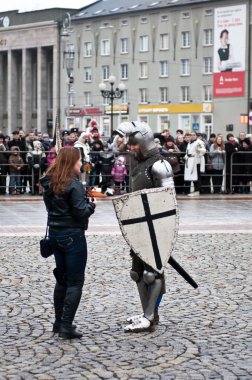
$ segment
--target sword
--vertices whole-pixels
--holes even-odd
[[[194,289],[198,288],[198,286],[197,284],[192,278],[178,263],[174,258],[170,256],[168,263],[181,275]]]

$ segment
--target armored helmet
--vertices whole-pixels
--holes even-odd
[[[120,125],[117,130],[118,133],[124,136],[128,136],[129,138],[128,144],[139,144],[141,152],[143,156],[143,157],[147,157],[150,151],[154,149],[156,149],[156,145],[154,141],[154,136],[152,131],[149,125],[145,123],[137,121],[132,121],[134,122],[125,122],[121,124]]]

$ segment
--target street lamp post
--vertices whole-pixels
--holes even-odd
[[[68,50],[64,52],[64,54],[66,65],[66,70],[68,78],[68,107],[72,107],[73,105],[73,88],[72,86],[74,82],[73,69],[74,71],[74,59],[75,53],[72,46],[70,45],[68,48]]]
[[[113,132],[113,124],[114,104],[114,99],[118,99],[122,97],[125,90],[125,85],[122,83],[120,83],[118,87],[114,88],[114,85],[116,80],[115,76],[111,75],[109,78],[109,82],[111,87],[110,89],[106,89],[106,84],[103,82],[99,84],[99,88],[104,99],[105,98],[110,99],[111,113],[111,129]]]

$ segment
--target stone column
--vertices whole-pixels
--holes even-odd
[[[8,101],[7,99],[8,104],[7,108],[8,112],[8,132],[9,136],[16,128],[17,118],[17,76],[16,63],[15,52],[11,50],[8,50],[8,59],[7,63],[8,67],[7,69],[8,73]]]
[[[2,80],[0,80],[0,97],[1,101],[0,102],[0,130],[2,130],[3,115],[4,111],[4,102],[3,100],[6,95],[5,93],[4,95],[4,81]],[[3,63],[3,53],[0,53],[0,78],[4,78]]]
[[[37,97],[38,101],[37,110],[37,127],[38,131],[46,132],[47,128],[46,129],[47,123],[47,67],[46,52],[46,48],[38,47],[37,50],[37,81],[38,79],[37,86]]]
[[[58,114],[59,121],[60,125],[62,124],[60,118],[60,99],[59,101],[60,93],[60,55],[59,46],[58,44],[53,46],[53,126],[55,126],[56,115]]]
[[[31,52],[27,49],[23,49],[22,52],[22,126],[24,130],[25,130],[27,134],[29,132],[31,128],[32,106],[32,59]]]

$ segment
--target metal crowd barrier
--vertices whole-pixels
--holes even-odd
[[[245,189],[245,193],[249,193],[250,191],[250,184],[252,176],[252,155],[252,151],[238,151],[232,153],[230,163],[230,192],[241,193],[243,192],[243,187],[247,187],[247,189]],[[241,160],[242,156],[246,157],[246,155],[250,155],[251,157],[249,157],[250,161],[251,162],[242,162]],[[239,183],[237,182],[247,182],[247,184]]]
[[[214,174],[211,170],[207,170],[207,161],[205,173],[201,173],[201,192],[207,194],[215,192],[213,177],[222,176],[221,188],[223,192],[238,188],[243,185],[238,183],[241,176],[244,178],[248,178],[252,177],[252,160],[251,158],[251,163],[241,163],[239,159],[240,155],[249,154],[252,156],[252,152],[239,151],[232,154],[230,163],[230,167],[227,167],[226,154],[224,156],[224,168],[221,174]],[[28,152],[21,151],[19,154],[25,158],[24,167],[20,174],[22,183],[21,186],[22,190],[29,190],[31,194],[39,193],[39,189],[36,189],[35,179],[42,176],[48,166],[47,162],[35,173],[34,168],[31,168],[28,163],[26,157]],[[174,180],[177,193],[189,193],[191,184],[184,181],[185,159],[184,161],[185,152],[175,152],[171,155],[177,155],[180,167],[180,171],[174,174]],[[131,175],[134,164],[134,160],[132,154],[127,152],[114,153],[114,161],[120,156],[125,158],[125,162],[127,173],[125,180],[120,189],[128,193],[132,191]],[[9,162],[5,163],[0,163],[0,192],[2,195],[5,191],[5,188],[9,190],[9,177],[10,179]],[[89,174],[86,183],[87,186],[102,186],[103,172],[98,164],[98,170],[91,170]],[[108,183],[110,182],[112,187],[114,187],[112,175],[107,173],[106,177],[110,177]],[[12,151],[5,151],[0,153],[8,159],[9,155]],[[90,157],[98,156],[99,152],[90,151]],[[246,172],[241,170],[251,165],[250,172]],[[169,159],[169,154],[163,154],[163,156]],[[47,155],[51,152],[47,151],[43,151]]]

